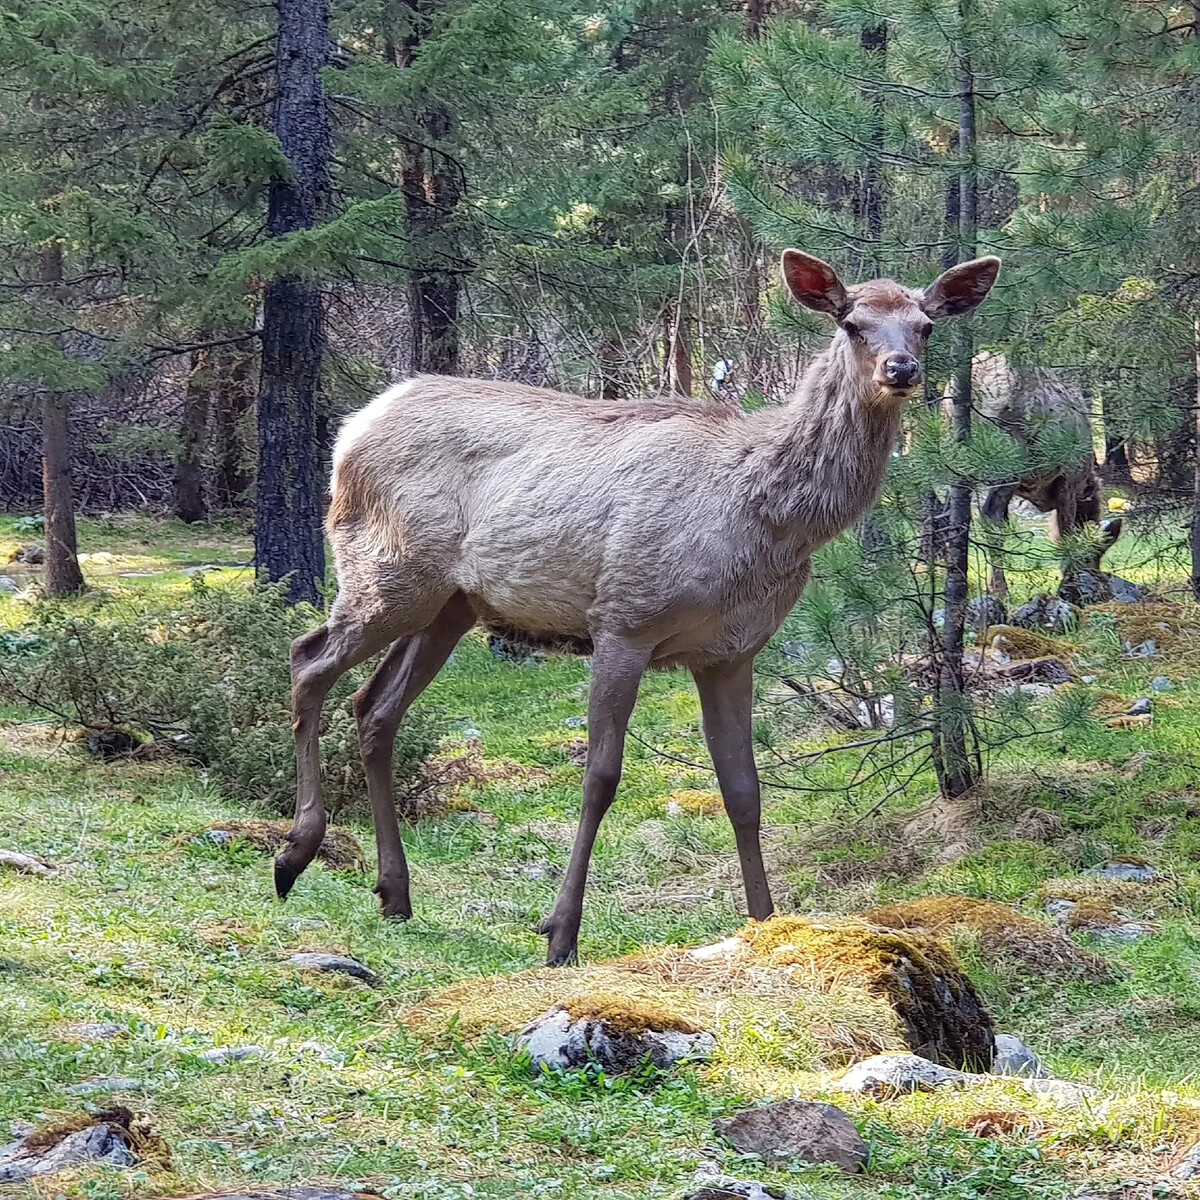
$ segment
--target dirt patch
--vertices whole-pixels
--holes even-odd
[[[725,812],[722,798],[719,793],[693,789],[678,789],[668,794],[664,801],[664,810],[668,816],[720,816]]]
[[[1070,976],[1102,980],[1111,978],[1114,970],[1107,961],[1082,949],[1059,930],[1028,917],[1007,905],[963,896],[931,896],[875,908],[862,914],[862,920],[890,929],[922,932],[936,937],[949,936],[962,929],[977,938],[981,951],[991,960],[1004,964],[1015,962],[1041,976]]]
[[[224,842],[251,845],[269,854],[276,854],[283,846],[291,827],[291,822],[248,819],[213,822],[191,840],[207,836],[208,840],[220,844]],[[317,859],[330,869],[363,872],[367,870],[367,860],[362,846],[354,835],[339,827],[329,827],[317,851]]]

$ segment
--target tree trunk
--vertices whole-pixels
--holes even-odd
[[[214,389],[214,434],[216,463],[214,485],[215,503],[222,508],[242,507],[247,501],[247,495],[254,482],[253,472],[248,470],[251,448],[257,439],[245,426],[253,423],[255,395],[254,390],[254,354],[237,346],[216,348],[213,352]]]
[[[675,395],[693,396],[693,376],[690,335],[688,324],[688,313],[686,303],[681,302],[678,306],[669,306],[666,315],[666,364],[667,390]]]
[[[199,351],[194,354],[185,390],[184,405],[174,477],[174,514],[184,522],[191,523],[203,520],[208,516],[204,493],[203,458],[211,396],[214,382],[209,352]]]
[[[46,596],[61,598],[80,594],[85,585],[78,559],[71,463],[69,424],[69,398],[63,392],[48,388],[44,391],[42,407],[43,493],[45,530],[44,589]],[[57,242],[39,252],[39,276],[60,303],[63,268],[61,247]]]
[[[960,796],[976,784],[980,770],[977,755],[969,750],[969,717],[963,667],[963,648],[968,589],[972,480],[960,477],[950,484],[947,519],[946,580],[937,717],[938,727],[935,737],[935,765],[942,794],[948,797]],[[967,43],[965,0],[960,0],[960,39],[956,67],[959,96],[959,151],[962,163],[958,195],[958,246],[959,262],[976,256],[978,184],[976,157],[976,116],[972,66]],[[969,324],[959,323],[954,329],[952,394],[954,431],[957,441],[968,442],[971,431],[971,366],[974,342]]]
[[[1196,318],[1193,325],[1194,336],[1195,391],[1194,424],[1196,443],[1194,470],[1194,492],[1191,528],[1191,583],[1194,596],[1200,602],[1200,318]]]
[[[885,76],[888,32],[886,23],[863,27],[860,36],[860,50],[872,61],[871,76],[878,82],[870,94],[871,122],[866,138],[866,160],[859,173],[859,192],[857,205],[870,245],[862,257],[861,271],[864,277],[881,275],[883,268],[881,244],[884,224],[884,199],[881,173],[884,148],[884,125],[886,94],[883,84]]]
[[[291,602],[318,602],[325,573],[321,494],[318,486],[317,407],[324,338],[321,291],[310,282],[293,276],[272,279],[265,291],[261,370],[258,403],[259,458],[255,542],[258,576],[273,581],[288,577]],[[327,101],[320,76],[328,55],[330,17],[328,0],[278,0],[277,79],[274,130],[292,169],[289,177],[271,182],[267,230],[275,238],[316,226],[326,213],[329,197],[330,127]]]
[[[603,399],[614,400],[621,399],[623,395],[621,376],[621,367],[625,361],[620,340],[615,337],[608,337],[601,345],[599,353],[599,367],[601,379],[601,395]]]

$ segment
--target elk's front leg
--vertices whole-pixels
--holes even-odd
[[[637,697],[640,681],[650,661],[652,647],[637,646],[618,636],[600,635],[595,639],[588,713],[589,742],[583,789],[583,805],[578,830],[565,877],[554,910],[541,924],[538,931],[548,936],[547,965],[564,965],[578,960],[577,944],[591,853],[601,821],[614,800],[621,775],[626,728]]]
[[[1016,484],[1006,484],[989,489],[980,510],[981,516],[988,527],[986,553],[989,563],[988,592],[999,599],[1006,599],[1009,593],[1005,574],[1004,534],[1009,518],[1009,508],[1016,491]]]
[[[734,828],[750,918],[763,921],[774,913],[760,842],[761,812],[760,788],[752,740],[753,659],[738,663],[724,664],[693,672],[700,696],[704,733],[717,776],[726,810]]]

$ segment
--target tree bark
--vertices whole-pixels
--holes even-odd
[[[1200,602],[1200,318],[1196,318],[1193,324],[1194,338],[1195,390],[1194,425],[1196,442],[1194,472],[1194,490],[1191,529],[1191,585],[1194,596]]]
[[[321,289],[298,276],[272,279],[265,292],[258,412],[259,453],[255,542],[259,578],[274,581],[288,578],[291,602],[318,602],[325,572],[321,495],[318,484],[317,407],[324,338]],[[273,180],[269,195],[268,232],[275,238],[316,226],[328,209],[331,142],[328,103],[319,74],[328,57],[330,16],[328,0],[278,0],[277,91],[273,128],[292,169],[289,178]]]
[[[860,36],[860,49],[872,62],[872,75],[878,82],[870,94],[871,124],[866,138],[867,154],[859,175],[858,211],[870,243],[869,250],[862,255],[862,274],[876,276],[882,273],[882,238],[884,223],[884,202],[882,172],[886,95],[883,85],[886,66],[888,31],[886,23],[863,27]]]
[[[78,559],[69,428],[69,398],[65,393],[46,387],[42,403],[43,494],[45,530],[44,589],[46,596],[61,598],[78,595],[85,585]],[[61,246],[54,242],[39,252],[39,277],[60,304],[63,269]]]
[[[255,397],[254,384],[254,355],[250,351],[234,346],[215,349],[213,362],[215,378],[214,433],[216,463],[214,483],[214,499],[219,508],[235,508],[244,505],[254,481],[254,474],[248,467],[251,449],[257,438],[245,426],[253,423]]]
[[[694,384],[687,304],[682,302],[668,307],[665,323],[667,390],[676,395],[692,397]]]
[[[203,477],[203,457],[210,405],[210,397],[214,389],[210,352],[198,351],[194,355],[185,390],[184,404],[174,476],[174,509],[176,517],[187,523],[202,521],[208,516]]]
[[[977,783],[981,764],[968,747],[968,716],[963,664],[964,633],[967,601],[971,516],[971,480],[959,477],[950,484],[947,519],[946,580],[938,703],[938,727],[935,737],[935,766],[943,796],[960,796]],[[959,151],[961,158],[958,197],[958,248],[959,262],[976,256],[978,185],[976,154],[976,115],[973,73],[968,43],[966,0],[959,0],[960,27],[956,71],[959,94]],[[952,394],[954,435],[959,442],[968,442],[971,432],[971,368],[974,339],[969,325],[960,322],[954,329]]]

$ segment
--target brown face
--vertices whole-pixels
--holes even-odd
[[[882,395],[901,400],[913,394],[922,383],[921,358],[934,324],[921,305],[921,295],[890,281],[872,281],[847,289],[847,308],[844,315],[838,318],[838,324],[848,339],[864,374],[868,373]]]
[[[953,266],[923,290],[911,289],[887,279],[873,280],[845,288],[829,264],[797,250],[787,250],[782,259],[783,278],[795,299],[805,306],[832,316],[850,345],[862,376],[874,384],[879,397],[900,401],[913,394],[922,382],[920,359],[936,320],[967,314],[983,301],[999,274],[1000,260],[992,256]]]

